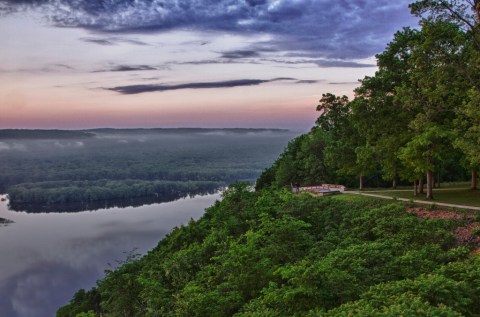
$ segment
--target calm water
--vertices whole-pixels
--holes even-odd
[[[197,219],[202,215],[205,208],[210,206],[220,198],[220,193],[183,199],[172,202],[136,207],[116,208],[74,213],[40,213],[31,214],[20,212],[8,211],[7,201],[0,202],[0,217],[15,221],[7,226],[0,226],[0,316],[11,317],[43,317],[54,316],[56,309],[68,302],[79,288],[88,289],[95,285],[95,281],[103,276],[103,272],[118,260],[124,260],[127,253],[136,248],[138,252],[143,254],[156,245],[158,241],[174,227],[188,222],[191,218]]]

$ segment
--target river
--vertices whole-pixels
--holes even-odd
[[[119,261],[125,260],[130,252],[145,254],[150,249],[154,247],[173,227],[188,223],[189,219],[197,219],[202,216],[205,208],[212,205],[214,201],[220,199],[220,193],[184,198],[171,202],[132,207],[103,209],[73,213],[27,213],[8,210],[8,201],[0,201],[0,218],[10,219],[15,222],[5,226],[0,226],[0,316],[13,317],[43,317],[54,316],[57,308],[66,304],[77,290],[81,288],[88,289],[95,285],[96,280],[101,278],[105,269],[110,269]]]

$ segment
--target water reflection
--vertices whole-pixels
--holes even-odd
[[[182,191],[178,191],[158,196],[152,196],[138,197],[126,199],[114,199],[81,203],[55,204],[51,205],[31,204],[23,204],[10,202],[8,206],[10,210],[19,211],[23,211],[29,213],[73,212],[90,211],[94,211],[102,209],[136,207],[174,201],[183,198],[191,198],[200,195],[206,195],[213,194],[221,190],[223,188],[213,185],[209,189],[197,190],[191,190],[187,192]]]
[[[125,253],[137,247],[139,252],[144,253],[155,246],[159,240],[175,226],[187,223],[191,218],[197,219],[203,214],[203,210],[220,198],[220,193],[181,199],[173,202],[134,207],[102,209],[94,212],[62,213],[36,213],[14,212],[7,209],[7,202],[0,202],[0,217],[13,220],[15,224],[0,228],[0,290],[0,315],[11,317],[37,317],[54,316],[56,309],[69,301],[77,289],[93,287],[96,280],[102,277],[105,269],[109,268],[108,264],[125,259]]]

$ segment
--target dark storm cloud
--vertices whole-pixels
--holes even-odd
[[[296,78],[288,77],[279,77],[269,80],[270,82],[279,81],[292,81],[297,80]]]
[[[223,88],[228,88],[244,86],[254,86],[270,82],[281,81],[285,81],[296,80],[293,78],[277,78],[265,80],[257,79],[246,79],[234,80],[215,82],[205,82],[189,83],[173,85],[148,84],[121,86],[110,88],[104,88],[104,89],[113,91],[118,92],[122,94],[137,94],[149,92],[160,92],[173,90],[188,89],[200,89]]]
[[[185,65],[199,65],[220,64],[260,64],[260,62],[252,60],[224,59],[210,59],[206,60],[191,61],[181,62],[171,62],[168,64]]]
[[[286,59],[255,58],[261,55],[259,52],[252,50],[237,50],[233,51],[224,52],[216,59],[181,62],[171,62],[171,64],[188,64],[192,65],[215,64],[259,64],[263,62],[270,62],[289,65],[310,64],[315,64],[322,68],[330,68],[334,67],[339,68],[362,68],[375,67],[375,64],[359,63],[360,62],[336,59],[302,59],[298,60]]]
[[[109,37],[105,38],[80,38],[79,40],[90,43],[101,45],[106,45],[110,46],[111,45],[116,45],[121,43],[125,43],[144,46],[148,45],[150,45],[146,43],[138,40],[123,38],[117,37]]]
[[[330,82],[327,84],[332,85],[344,85],[359,84],[359,81],[354,81],[356,82]]]
[[[320,82],[321,81],[315,80],[300,80],[296,81],[296,83],[301,84],[312,84]]]
[[[116,41],[121,42],[137,45],[144,46],[150,45],[149,44],[138,40],[124,39],[119,38],[115,38]]]
[[[114,43],[110,41],[105,39],[89,38],[81,38],[80,40],[85,42],[92,43],[100,45],[114,45]]]
[[[35,6],[44,5],[52,1],[50,0],[0,0],[0,8],[10,6],[11,11],[12,10],[16,10],[20,6]]]
[[[5,14],[9,14],[13,13],[35,6],[42,6],[48,3],[51,0],[0,0],[0,16]]]
[[[76,0],[23,1],[0,0],[0,7],[7,11],[16,9],[27,5],[40,7],[49,20],[59,27],[77,27],[100,33],[146,33],[168,31],[175,29],[186,29],[202,31],[222,31],[245,35],[260,34],[271,34],[271,40],[262,44],[278,51],[285,52],[307,52],[314,57],[349,59],[369,57],[384,49],[386,43],[401,26],[414,24],[416,20],[409,15],[408,4],[412,0],[356,0],[352,1],[302,0],[293,1],[283,0],[217,0],[181,0],[173,1],[151,0]]]
[[[159,77],[145,77],[143,78],[137,78],[139,79],[135,78],[131,80],[140,80],[147,81],[158,80],[161,78]]]
[[[41,5],[52,1],[50,0],[1,0],[0,2],[7,4],[14,5],[26,4],[29,5]]]
[[[323,68],[330,68],[334,67],[341,68],[363,68],[374,67],[377,65],[373,64],[359,63],[358,62],[333,59],[330,60],[326,59],[304,59],[298,60],[276,59],[262,59],[262,61],[267,62],[271,62],[290,65],[309,64],[315,64]]]
[[[109,70],[115,72],[135,71],[154,70],[158,69],[156,68],[151,66],[145,65],[138,65],[134,66],[130,65],[119,65]]]
[[[257,85],[268,82],[271,80],[244,79],[242,80],[237,80],[218,82],[189,83],[176,85],[136,85],[122,86],[110,88],[105,89],[118,92],[124,94],[136,94],[148,92],[160,92],[172,90],[187,89],[199,89],[222,88],[228,88],[242,86],[250,86]]]
[[[204,46],[210,44],[210,42],[209,41],[199,40],[192,40],[190,41],[185,41],[180,44],[183,45],[187,45],[200,46]]]
[[[249,5],[253,7],[258,5],[262,5],[266,3],[268,1],[264,0],[246,0],[246,1]]]
[[[231,51],[223,52],[221,56],[222,58],[231,59],[239,59],[246,58],[259,57],[260,55],[257,51],[251,50],[234,50],[236,51]]]
[[[60,68],[72,70],[76,69],[75,68],[71,66],[64,64],[53,64],[53,66]]]
[[[364,68],[373,67],[377,66],[375,64],[371,64],[359,63],[350,61],[334,60],[317,60],[312,62],[314,63],[321,67],[326,68],[336,67],[351,68]]]
[[[58,64],[48,64],[42,67],[34,68],[12,68],[6,69],[8,68],[2,69],[0,67],[0,73],[18,72],[27,73],[54,73],[70,71],[76,71],[75,67],[65,64],[60,64],[56,63]]]
[[[143,71],[158,70],[159,68],[147,65],[119,65],[106,69],[96,70],[92,72],[120,72],[139,71]]]

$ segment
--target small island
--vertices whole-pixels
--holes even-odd
[[[0,226],[4,226],[8,225],[12,223],[14,223],[14,221],[8,219],[2,218],[0,216]]]

